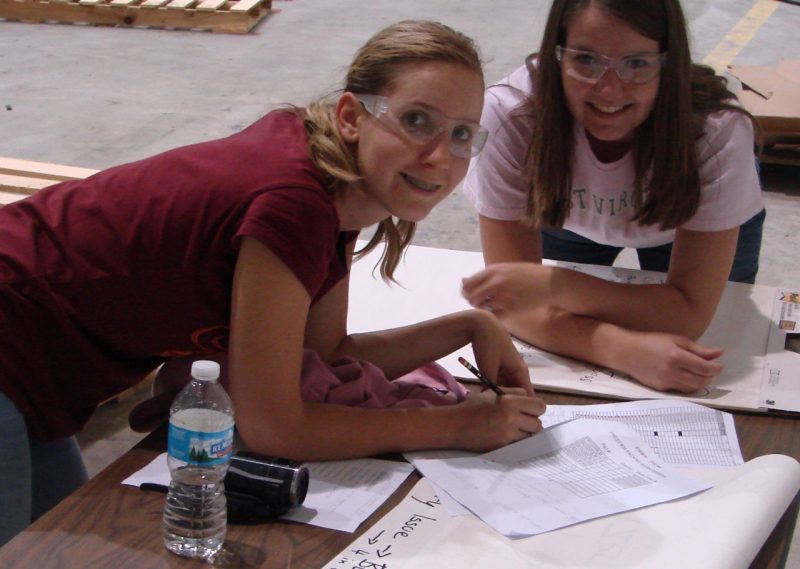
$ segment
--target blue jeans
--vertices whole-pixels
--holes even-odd
[[[0,547],[85,482],[88,478],[75,437],[48,442],[35,441],[29,438],[24,418],[17,408],[4,394],[0,393],[0,478]]]
[[[544,229],[542,233],[543,257],[549,259],[580,263],[611,266],[623,247],[618,247],[599,244],[568,230],[562,229]],[[732,267],[729,277],[730,281],[754,284],[758,269],[763,227],[766,211],[763,210],[741,225]],[[672,248],[672,242],[661,246],[636,249],[641,269],[664,272],[668,272]]]

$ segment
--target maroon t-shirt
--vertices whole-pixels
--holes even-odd
[[[345,246],[356,234],[341,233],[333,199],[320,171],[308,159],[307,140],[301,121],[288,111],[276,111],[229,138],[179,148],[147,159],[106,170],[87,179],[61,183],[0,210],[0,388],[24,414],[33,437],[51,439],[78,432],[98,403],[130,386],[167,357],[210,354],[227,350],[232,280],[241,236],[255,237],[277,254],[303,283],[314,303],[346,274]]]

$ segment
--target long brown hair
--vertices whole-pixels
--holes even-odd
[[[692,64],[685,19],[678,0],[554,0],[548,19],[539,53],[528,57],[526,62],[534,84],[534,95],[529,103],[534,119],[534,130],[529,150],[527,166],[530,180],[526,222],[532,225],[562,226],[571,208],[571,174],[573,150],[573,118],[566,104],[560,69],[555,53],[556,45],[566,46],[566,29],[579,13],[591,4],[598,6],[643,35],[658,42],[661,51],[668,54],[661,75],[659,89],[651,115],[637,128],[634,139],[635,183],[633,192],[634,218],[641,225],[659,224],[661,229],[673,229],[693,216],[700,203],[700,181],[696,142],[701,135],[706,115],[726,108],[750,115],[734,104],[735,95],[727,89],[725,79],[716,75],[710,67]]]
[[[445,62],[461,64],[482,76],[482,63],[476,44],[468,37],[438,22],[409,20],[397,23],[378,32],[359,49],[347,73],[344,91],[359,94],[375,94],[389,86],[397,79],[406,64],[422,62]],[[326,175],[334,191],[340,190],[360,179],[354,151],[340,136],[335,123],[335,103],[328,99],[323,99],[311,104],[305,111],[304,121],[309,137],[310,158]],[[416,228],[416,223],[389,217],[381,221],[367,245],[357,252],[357,257],[363,256],[385,240],[386,246],[380,260],[380,272],[384,279],[391,280],[404,251],[411,240]]]

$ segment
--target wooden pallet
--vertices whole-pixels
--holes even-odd
[[[0,157],[0,205],[8,204],[24,198],[38,190],[61,181],[88,177],[98,170],[10,158]]]
[[[86,23],[91,24],[129,27],[133,26],[178,29],[198,29],[229,33],[247,33],[270,12],[271,0],[0,0],[0,18],[28,22]]]

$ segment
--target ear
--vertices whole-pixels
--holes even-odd
[[[340,97],[336,106],[336,125],[343,140],[348,143],[356,143],[359,139],[359,127],[362,114],[362,109],[360,101],[350,92],[345,92]]]

